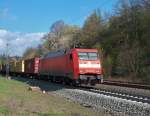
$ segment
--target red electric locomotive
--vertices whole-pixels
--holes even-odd
[[[76,48],[71,50],[63,51],[49,52],[47,55],[43,56],[40,60],[39,67],[39,71],[40,77],[47,78],[47,76],[50,80],[55,81],[60,81],[64,83],[70,83],[75,85],[82,84],[89,84],[94,85],[103,81],[102,68],[99,56],[98,55],[98,50],[96,49],[80,49]]]

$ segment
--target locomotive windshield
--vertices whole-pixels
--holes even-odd
[[[98,58],[98,54],[95,52],[78,52],[78,55],[79,59],[84,60],[97,60]]]

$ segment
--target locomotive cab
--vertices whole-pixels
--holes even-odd
[[[74,68],[75,73],[78,73],[74,76],[77,76],[78,80],[77,78],[77,83],[85,84],[89,84],[94,85],[98,83],[101,83],[103,81],[102,68],[100,60],[98,53],[98,50],[96,49],[75,49],[74,56],[74,63],[76,63]]]

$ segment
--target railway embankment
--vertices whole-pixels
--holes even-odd
[[[34,81],[31,79],[25,79],[25,78],[21,80],[19,77],[14,80],[8,80],[0,77],[0,116],[20,116],[24,115],[31,116],[75,116],[106,116],[110,114],[105,114],[102,112],[94,111],[93,109],[87,108],[84,107],[77,103],[75,103],[71,101],[69,101],[62,97],[54,95],[55,94],[48,95],[47,93],[43,94],[42,91],[29,91],[28,89],[30,85],[37,86],[35,85],[39,85],[40,89],[42,89],[42,90],[47,88],[47,91],[55,91],[59,89],[61,89],[61,87],[53,87],[53,89],[52,90],[48,89],[50,88],[49,83],[45,83],[47,82],[42,83],[39,81]],[[15,81],[18,80],[20,81]]]
[[[97,84],[96,87],[97,88],[101,90],[112,92],[124,94],[128,95],[137,96],[143,98],[149,98],[150,100],[150,90],[141,89],[126,87],[124,87],[111,85]]]
[[[16,79],[24,82],[30,85],[37,86],[41,88],[41,90],[45,90],[48,94],[56,96],[60,96],[66,98],[67,98],[68,101],[74,101],[75,103],[79,103],[84,106],[87,107],[91,107],[89,108],[105,113],[103,114],[119,115],[136,116],[149,116],[150,112],[150,104],[148,103],[143,103],[139,101],[134,101],[134,99],[123,99],[119,97],[115,97],[107,93],[103,94],[87,91],[83,89],[83,90],[79,88],[73,88],[71,87],[58,84],[56,84],[45,81],[21,78],[16,78]],[[119,87],[116,87],[121,91],[116,91],[122,93],[123,89],[119,89]],[[136,90],[127,90],[133,92]],[[107,87],[105,89],[109,90]],[[141,91],[139,90],[138,90],[139,92]],[[126,89],[128,89],[127,87]]]
[[[138,102],[136,101],[128,100],[115,97],[107,95],[100,94],[87,91],[76,89],[65,89],[55,92],[55,93],[62,96],[84,105],[85,106],[91,107],[95,109],[99,110],[104,108],[105,110],[113,115],[118,115],[118,116],[122,115],[122,116],[126,115],[133,116],[149,116],[150,114],[150,104]]]

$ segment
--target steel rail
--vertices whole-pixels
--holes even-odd
[[[103,84],[106,85],[112,85],[116,86],[127,87],[141,89],[150,90],[150,85],[146,84],[146,85],[143,84],[131,83],[126,82],[116,81],[104,80]]]
[[[101,94],[105,95],[119,98],[133,101],[144,103],[150,104],[150,97],[145,97],[138,95],[131,95],[123,93],[114,92],[98,89],[100,88],[85,86],[81,86],[76,88],[78,88],[78,89],[86,91],[95,93],[100,94]]]

